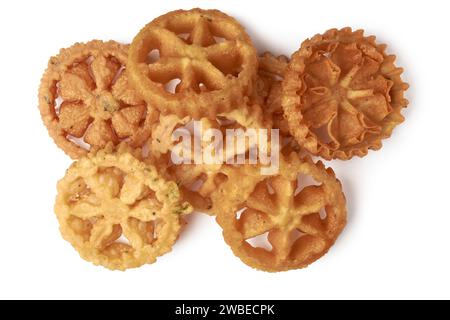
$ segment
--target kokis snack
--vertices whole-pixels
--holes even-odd
[[[370,149],[380,150],[382,140],[390,137],[394,128],[405,120],[400,111],[409,104],[404,95],[409,86],[401,79],[403,69],[395,66],[395,56],[387,53],[385,45],[378,44],[374,36],[365,36],[363,30],[333,29],[304,41],[291,58],[266,52],[259,57],[249,35],[237,20],[217,10],[192,9],[169,12],[148,23],[134,38],[131,45],[96,40],[86,43],[76,43],[50,59],[39,88],[39,109],[44,123],[57,146],[75,160],[57,186],[55,209],[62,235],[79,253],[83,259],[112,270],[124,270],[154,263],[158,257],[170,251],[186,223],[184,217],[195,210],[214,216],[223,231],[224,239],[236,256],[248,266],[267,272],[277,272],[303,268],[325,255],[338,239],[347,222],[346,201],[341,184],[331,168],[312,158],[348,160],[355,156],[365,157]],[[221,154],[223,162],[198,161],[196,149],[208,150],[209,144],[197,127],[224,137],[231,131],[248,138],[242,145],[218,143],[213,155]],[[266,154],[277,159],[274,172],[268,170]],[[180,136],[174,137],[180,130],[190,138],[184,145]],[[249,138],[247,132],[258,132],[258,140]],[[172,157],[180,150],[186,162]],[[231,160],[248,157],[242,164]]]

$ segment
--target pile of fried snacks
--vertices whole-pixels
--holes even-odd
[[[258,55],[250,37],[236,19],[217,10],[192,9],[173,11],[154,19],[137,34],[131,44],[96,40],[86,43],[76,43],[50,59],[39,89],[39,108],[42,119],[56,145],[75,161],[58,183],[55,210],[62,236],[75,248],[83,259],[112,270],[124,270],[154,263],[158,257],[170,251],[187,225],[185,217],[195,211],[214,216],[223,230],[224,240],[244,263],[259,270],[275,272],[304,268],[327,253],[345,227],[347,218],[346,201],[341,184],[332,170],[313,158],[349,160],[354,156],[365,157],[369,149],[379,150],[383,139],[390,137],[394,128],[404,120],[401,111],[409,104],[404,95],[409,86],[400,78],[403,70],[394,64],[396,57],[386,53],[386,45],[377,43],[375,36],[366,36],[362,30],[334,29],[305,40],[291,58],[266,53]],[[195,134],[194,123],[224,134],[230,130],[264,129],[268,132],[278,132],[279,149],[270,147],[270,153],[278,152],[277,170],[263,175],[264,162],[235,164],[228,159],[250,154],[254,147],[267,149],[268,140],[245,144],[243,148],[226,146],[226,161],[222,163],[177,162],[173,158],[173,151],[180,146],[171,138],[178,129]]]

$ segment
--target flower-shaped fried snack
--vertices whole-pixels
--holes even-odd
[[[301,47],[292,57],[283,81],[282,104],[292,134],[301,146],[311,153],[327,159],[337,158],[345,160],[355,156],[364,157],[370,148],[376,150],[382,147],[381,140],[390,136],[394,127],[405,120],[400,112],[409,102],[403,97],[408,85],[401,80],[402,69],[394,66],[395,56],[385,54],[386,46],[377,44],[373,36],[365,37],[362,29],[354,32],[348,27],[341,30],[333,29],[328,31],[323,35],[317,35],[302,43]]]
[[[144,145],[151,133],[151,125],[157,117],[157,111],[150,108],[136,93],[128,84],[128,72],[125,68],[128,47],[112,41],[106,42],[96,40],[83,44],[76,44],[67,49],[62,49],[58,55],[51,58],[42,80],[39,92],[39,103],[41,115],[50,135],[59,147],[75,160],[84,156],[90,151],[96,151],[106,146],[110,142],[117,144],[122,141],[126,141],[131,147],[140,147]]]
[[[257,70],[258,61],[255,49],[250,38],[240,24],[231,17],[217,10],[192,9],[188,11],[179,10],[168,13],[154,20],[142,29],[132,42],[128,62],[130,73],[130,80],[147,102],[153,104],[164,114],[175,114],[181,118],[189,116],[197,120],[203,117],[214,118],[221,112],[229,111],[239,105],[245,96],[251,93]]]
[[[217,220],[223,229],[224,238],[235,254],[245,263],[254,268],[266,271],[273,272],[302,268],[307,266],[324,255],[334,243],[346,224],[346,210],[345,199],[340,183],[336,178],[333,171],[325,168],[321,162],[314,164],[310,158],[300,159],[296,153],[292,153],[281,163],[279,173],[271,176],[259,176],[257,168],[243,168],[238,181],[229,180],[221,186],[220,191],[214,195],[219,200],[230,195],[236,195],[232,201],[221,202],[220,208],[217,212]],[[250,241],[267,236],[267,247]],[[312,177],[316,184],[307,185],[306,181]]]
[[[82,158],[71,166],[64,177],[58,184],[58,194],[55,206],[55,210],[63,237],[70,242],[84,259],[113,270],[123,270],[155,262],[157,257],[169,252],[177,239],[181,228],[180,215],[192,212],[192,207],[187,203],[181,203],[178,188],[174,182],[168,182],[161,177],[153,166],[143,163],[131,153],[122,148],[115,152],[106,149]]]
[[[192,123],[192,119],[188,116],[181,119],[174,115],[161,115],[158,123],[154,125],[150,141],[150,148],[153,158],[150,163],[152,163],[169,178],[176,181],[179,186],[183,199],[191,203],[196,210],[210,214],[214,214],[214,204],[211,199],[211,195],[216,191],[221,183],[226,180],[233,166],[226,164],[226,160],[243,154],[248,158],[249,148],[256,147],[250,139],[241,140],[243,144],[226,144],[226,130],[239,130],[267,128],[263,115],[262,109],[257,104],[250,107],[244,107],[225,113],[220,114],[214,121],[207,118],[202,118],[196,123],[201,123],[202,129],[201,136],[209,129],[215,129],[220,131],[225,140],[220,147],[223,153],[223,161],[219,163],[195,163],[194,139],[202,139],[197,141],[202,148],[201,153],[211,145],[211,141],[205,141],[190,129],[192,140],[190,145],[182,151],[192,163],[173,163],[171,154],[176,144],[181,142],[172,140],[173,133],[178,129],[188,130]]]

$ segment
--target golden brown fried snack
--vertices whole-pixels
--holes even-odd
[[[323,35],[317,35],[303,43],[300,49],[294,54],[286,72],[283,87],[282,105],[292,134],[301,146],[313,154],[328,159],[336,158],[346,160],[356,155],[362,157],[368,153],[368,149],[378,150],[382,145],[381,140],[390,137],[393,128],[404,120],[401,111],[409,102],[403,97],[408,85],[401,80],[402,69],[394,66],[395,56],[385,54],[386,46],[377,44],[374,36],[364,37],[363,30],[353,32],[349,27],[341,30],[333,29],[328,31]]]
[[[189,204],[180,202],[179,190],[174,182],[168,182],[161,177],[153,166],[143,163],[125,149],[121,148],[115,153],[109,148],[80,159],[69,168],[65,176],[58,184],[58,194],[55,206],[55,210],[63,237],[70,242],[84,259],[113,270],[123,270],[155,262],[157,257],[169,252],[177,239],[181,227],[180,215],[192,212],[192,208]]]
[[[147,105],[128,84],[128,72],[125,68],[128,47],[112,41],[106,42],[95,40],[84,44],[78,43],[67,49],[62,49],[58,55],[50,59],[47,69],[42,79],[39,94],[39,105],[42,118],[56,144],[70,156],[75,159],[85,156],[89,150],[94,151],[104,147],[109,142],[116,144],[125,140],[133,147],[140,147],[144,145],[151,133],[151,125],[157,117],[157,112]]]
[[[262,106],[266,120],[272,123],[272,127],[280,130],[281,135],[287,138],[290,134],[287,122],[283,114],[283,110],[281,104],[281,97],[282,90],[281,85],[285,71],[289,62],[288,58],[282,55],[277,57],[266,51],[259,59],[259,64],[258,77],[253,100]]]
[[[220,208],[217,212],[217,220],[223,229],[223,233],[225,240],[230,246],[235,254],[245,263],[254,268],[270,272],[286,271],[293,269],[304,268],[324,255],[334,243],[346,224],[346,210],[345,199],[340,183],[336,178],[333,171],[325,168],[321,162],[314,164],[310,158],[300,159],[296,153],[291,153],[285,161],[281,161],[279,174],[271,176],[258,175],[259,171],[257,167],[240,167],[241,171],[236,180],[229,180],[220,186],[220,191],[214,195]],[[249,240],[265,234],[271,247],[267,249],[249,244]],[[301,189],[303,179],[307,179],[305,175],[314,179],[320,185],[310,185]],[[219,201],[231,195],[232,201]]]
[[[251,93],[257,70],[257,55],[250,38],[240,24],[231,17],[217,10],[192,9],[188,11],[179,10],[168,13],[154,20],[142,29],[132,42],[128,63],[131,82],[148,103],[152,103],[164,114],[175,114],[181,118],[189,116],[195,119],[206,117],[213,119],[220,113],[228,111],[240,105],[244,96]]]
[[[181,119],[175,115],[160,115],[159,122],[155,124],[152,130],[152,136],[149,142],[151,153],[153,158],[149,161],[152,163],[171,180],[175,180],[179,186],[183,199],[191,203],[196,210],[210,214],[214,214],[214,204],[211,199],[211,195],[215,192],[220,184],[227,179],[228,172],[234,167],[222,163],[218,164],[194,163],[194,138],[188,149],[184,150],[192,161],[192,164],[176,164],[171,161],[171,153],[175,145],[172,139],[172,135],[176,129],[184,128],[185,130],[192,122],[191,117],[185,117]],[[248,107],[244,107],[225,113],[220,114],[214,121],[207,118],[203,118],[199,121],[202,125],[203,133],[210,128],[219,130],[224,137],[227,129],[267,128],[262,110],[258,105]],[[241,154],[247,154],[251,144],[247,143],[242,146],[234,146],[224,145],[222,150],[224,155],[230,155],[234,157]],[[203,150],[211,143],[208,141],[202,141],[201,143]]]

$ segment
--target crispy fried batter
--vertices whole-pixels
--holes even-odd
[[[94,151],[104,147],[109,142],[118,143],[126,140],[132,147],[142,147],[149,137],[151,125],[157,118],[157,111],[149,107],[128,84],[128,73],[125,69],[128,47],[112,41],[104,42],[95,40],[85,44],[78,43],[67,49],[62,49],[59,55],[51,58],[42,80],[39,92],[39,105],[42,118],[56,144],[70,156],[75,159],[85,156],[89,150]]]
[[[301,146],[313,154],[328,159],[336,158],[344,160],[349,159],[356,155],[362,157],[368,153],[368,149],[378,150],[382,145],[381,140],[389,137],[394,127],[404,120],[401,111],[408,103],[403,94],[409,86],[401,80],[402,69],[394,66],[395,56],[385,54],[386,46],[377,44],[374,37],[365,37],[362,30],[353,32],[349,27],[341,30],[333,29],[328,31],[323,35],[317,35],[303,43],[298,51],[294,54],[286,72],[283,83],[282,104],[292,134]]]
[[[333,171],[325,168],[321,162],[314,164],[310,158],[300,159],[296,153],[291,153],[286,160],[281,162],[279,174],[271,176],[260,176],[257,167],[240,167],[237,181],[229,179],[227,183],[222,184],[219,191],[213,195],[218,203],[217,220],[222,227],[225,240],[230,246],[235,254],[245,263],[254,268],[271,272],[283,271],[305,267],[318,259],[325,254],[334,243],[346,224],[346,211],[345,200],[340,183],[336,178]],[[267,240],[272,248],[268,249],[252,245],[246,241],[265,234],[269,235]],[[303,175],[311,177],[320,185],[309,185],[300,190],[298,177],[305,179]],[[232,201],[220,201],[222,198],[231,196]],[[322,211],[326,216],[320,215]]]
[[[210,214],[214,214],[214,204],[211,200],[211,194],[215,192],[220,184],[227,179],[228,170],[234,167],[223,163],[219,164],[207,164],[203,163],[199,164],[194,163],[194,140],[193,138],[187,149],[183,148],[183,152],[192,162],[192,164],[174,164],[171,158],[171,152],[174,149],[175,143],[172,139],[172,135],[176,129],[182,128],[189,131],[192,137],[195,137],[192,128],[188,129],[192,119],[189,117],[180,118],[174,115],[160,115],[160,120],[153,128],[150,143],[150,148],[153,157],[152,162],[161,172],[165,172],[168,178],[175,180],[179,185],[184,200],[188,201],[193,205],[195,209]],[[262,110],[257,104],[251,107],[244,107],[225,113],[220,114],[214,121],[207,118],[202,118],[199,122],[201,123],[203,134],[209,129],[218,129],[224,137],[227,129],[267,128]],[[249,142],[241,146],[232,146],[225,144],[222,149],[225,159],[228,154],[231,157],[247,153],[251,146]],[[199,141],[204,150],[210,143],[210,141]],[[201,138],[197,136],[196,139]]]
[[[305,41],[291,59],[266,52],[259,57],[245,29],[233,18],[217,10],[191,9],[170,12],[155,19],[141,30],[130,47],[113,41],[105,42],[95,40],[84,44],[78,43],[51,58],[39,88],[39,106],[42,118],[56,144],[76,160],[59,182],[55,210],[63,237],[89,262],[114,270],[124,270],[155,262],[158,257],[170,251],[184,223],[183,217],[195,209],[216,216],[225,240],[236,256],[249,266],[263,271],[276,272],[304,268],[326,254],[336,241],[346,224],[347,214],[346,203],[341,184],[332,169],[312,160],[306,152],[328,159],[349,159],[381,148],[381,141],[390,136],[394,128],[404,120],[401,111],[409,104],[404,95],[409,86],[400,79],[403,70],[394,65],[396,56],[386,54],[386,46],[377,44],[374,37],[365,37],[363,30],[333,29]],[[226,161],[241,156],[246,159],[257,147],[272,152],[271,146],[252,141],[244,135],[245,144],[229,146],[224,140],[222,163],[196,162],[195,145],[214,153],[210,140],[204,141],[193,129],[193,121],[200,121],[203,131],[216,128],[224,138],[227,129],[280,129],[280,165],[277,173],[262,175],[262,164],[231,164]],[[172,139],[176,129],[184,129],[191,139],[181,150],[190,163],[179,163],[171,156],[180,150],[180,145]],[[255,242],[256,238],[267,236],[266,247]]]
[[[168,13],[156,19],[143,28],[132,42],[128,63],[131,81],[148,103],[152,103],[164,114],[175,114],[181,118],[189,116],[195,119],[206,117],[213,119],[220,113],[228,111],[241,104],[243,97],[251,93],[257,70],[257,55],[250,38],[236,20],[217,10],[208,10],[194,9],[189,11],[181,10]]]
[[[192,212],[192,207],[187,203],[181,203],[179,191],[174,182],[168,182],[161,177],[153,166],[143,163],[130,153],[130,149],[120,147],[117,152],[113,152],[109,144],[107,149],[80,159],[69,168],[65,176],[58,184],[58,194],[55,206],[55,210],[63,237],[72,244],[84,259],[113,270],[123,270],[155,262],[157,257],[169,252],[177,239],[180,229],[180,215]]]
[[[258,75],[252,100],[262,106],[266,120],[271,123],[273,128],[280,130],[280,134],[285,137],[289,137],[290,135],[287,122],[283,115],[283,110],[281,104],[281,82],[283,79],[289,60],[288,58],[282,55],[277,57],[269,52],[265,52],[259,59],[259,66]]]

